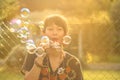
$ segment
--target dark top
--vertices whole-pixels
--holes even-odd
[[[54,71],[52,70],[50,62],[48,57],[47,56],[44,58],[43,65],[47,66],[43,68],[42,68],[40,73],[39,80],[83,80],[82,74],[80,66],[80,62],[76,59],[77,58],[73,56],[68,53],[66,53],[66,55],[64,59],[60,65],[56,70],[57,71],[52,72]]]
[[[43,61],[43,65],[46,66],[42,68],[40,73],[39,80],[83,80],[82,71],[81,70],[81,66],[79,60],[74,56],[66,52],[66,55],[64,59],[60,65],[56,70],[57,71],[54,71],[52,70],[50,62],[48,57],[46,56]],[[33,61],[29,60],[28,63],[25,64],[23,68],[24,69],[28,71],[32,68],[33,64],[34,60],[29,53],[29,59],[31,57],[32,59]],[[33,54],[31,55],[35,57],[34,58],[37,56],[33,55]],[[27,58],[26,61],[27,63]]]
[[[30,71],[33,66],[35,58],[37,57],[36,54],[30,54],[28,52],[25,58],[25,61],[24,62],[21,70],[22,74],[25,74],[25,71]]]

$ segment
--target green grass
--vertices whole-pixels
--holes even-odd
[[[83,70],[83,74],[84,80],[120,80],[120,71],[108,70]],[[13,69],[14,70],[10,69],[0,69],[0,80],[24,80],[24,77],[23,79],[24,76],[18,71],[16,71]]]
[[[20,71],[12,69],[6,69],[2,68],[1,70],[0,68],[0,80],[24,80],[24,78],[22,74],[21,75]]]
[[[119,71],[109,70],[84,70],[83,72],[84,80],[120,80],[120,69]]]

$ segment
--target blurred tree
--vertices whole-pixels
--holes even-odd
[[[2,59],[6,58],[7,54],[8,55],[12,48],[13,47],[19,43],[20,43],[20,39],[18,39],[16,35],[18,34],[10,32],[9,27],[9,26],[2,22],[0,26],[1,30],[0,35],[0,59]]]
[[[12,18],[10,17],[16,16],[12,14],[15,14],[20,7],[26,7],[30,9],[32,14],[32,11],[39,11],[40,13],[45,10],[48,10],[47,12],[49,13],[49,9],[50,10],[57,11],[55,10],[59,11],[66,16],[67,16],[70,21],[70,25],[73,24],[80,24],[80,26],[76,25],[73,26],[75,26],[74,29],[72,25],[70,28],[71,28],[72,35],[71,35],[76,41],[74,42],[77,42],[78,34],[79,34],[80,28],[81,26],[81,31],[83,28],[84,41],[84,45],[88,51],[92,51],[91,53],[99,54],[103,55],[105,53],[109,53],[111,50],[114,42],[112,38],[114,38],[113,31],[113,27],[111,27],[111,25],[108,13],[110,13],[111,19],[112,19],[114,24],[115,24],[116,34],[115,32],[116,38],[116,43],[114,46],[119,46],[120,40],[118,37],[120,37],[119,35],[119,31],[117,30],[120,30],[118,25],[119,25],[118,13],[119,11],[119,5],[118,0],[0,0],[0,20],[8,20]],[[78,43],[73,43],[70,45],[74,45],[74,48],[77,49],[76,46],[78,46]],[[119,49],[119,47],[115,47],[117,48],[114,50],[118,51]],[[37,17],[42,15],[38,14]],[[76,35],[77,35],[77,36],[73,36]],[[44,16],[43,14],[42,16]],[[4,42],[3,40],[2,42]],[[112,12],[109,12],[110,11]],[[100,43],[102,44],[99,44]]]
[[[37,1],[31,0],[21,0],[21,3],[22,7],[27,7],[32,11],[41,11],[46,9],[59,10],[61,11],[68,16],[75,16],[79,18],[87,18],[85,17],[89,16],[95,12],[97,12],[103,10],[108,10],[108,8],[110,8],[111,1],[109,0],[75,0],[77,1],[71,0],[35,0]]]
[[[0,21],[7,20],[8,20],[12,17],[15,16],[16,13],[19,13],[17,12],[19,8],[20,7],[19,2],[18,0],[0,0]],[[13,14],[14,14],[15,15],[13,15]]]
[[[113,25],[116,31],[115,34],[115,38],[116,36],[115,41],[115,46],[114,44],[115,49],[115,53],[116,53],[120,54],[120,0],[115,0],[112,6],[110,11],[110,15],[112,22]]]
[[[14,34],[9,31],[9,27],[11,26],[7,25],[7,22],[17,15],[19,12],[18,11],[20,7],[19,1],[17,0],[0,0],[0,30],[1,28],[0,37],[0,58],[5,58],[8,53],[10,52],[11,48],[17,44],[18,43],[16,37],[15,39],[15,34]]]
[[[112,53],[114,41],[114,33],[113,35],[114,30],[112,26],[111,27],[111,22],[108,14],[112,6],[112,4],[116,1],[114,0],[56,0],[35,0],[37,1],[29,0],[25,0],[27,1],[22,0],[22,3],[27,7],[34,11],[40,11],[48,9],[53,10],[58,10],[66,16],[67,16],[70,21],[71,24],[80,24],[80,26],[77,26],[76,29],[72,26],[70,27],[71,29],[72,34],[79,34],[80,28],[81,26],[81,31],[83,28],[83,34],[85,38],[84,39],[84,44],[82,44],[87,46],[85,46],[87,50],[87,51],[91,51],[91,53],[93,53],[97,55],[102,55],[105,60],[104,54],[108,55],[110,55],[106,53]],[[78,43],[74,43],[74,44],[76,47]],[[37,5],[33,6],[31,6],[35,4]],[[75,36],[73,35],[72,35],[73,37]],[[99,44],[100,43],[102,44]]]

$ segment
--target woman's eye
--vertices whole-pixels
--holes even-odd
[[[52,31],[54,29],[50,28],[48,30]]]
[[[58,30],[60,31],[64,29],[60,28]]]

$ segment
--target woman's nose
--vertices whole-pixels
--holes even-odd
[[[54,29],[53,34],[57,34],[58,32],[59,31],[55,30]]]

